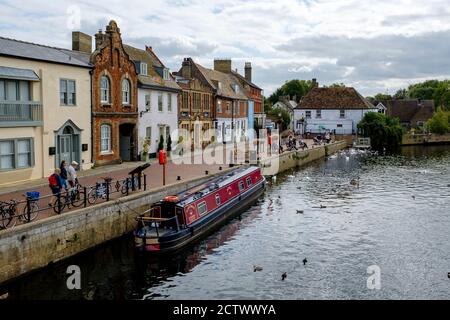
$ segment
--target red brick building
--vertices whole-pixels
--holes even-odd
[[[105,33],[100,30],[95,37],[95,50],[91,57],[91,61],[94,66],[92,77],[92,117],[93,161],[98,165],[109,163],[136,160],[137,156],[137,125],[138,121],[137,98],[137,74],[135,65],[123,48],[120,30],[115,21],[111,21],[107,27]]]

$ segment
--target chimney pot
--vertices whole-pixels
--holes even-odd
[[[245,65],[245,78],[247,81],[252,82],[252,69],[251,62],[246,62]]]

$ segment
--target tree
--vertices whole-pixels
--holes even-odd
[[[171,135],[168,136],[166,151],[169,152],[171,151],[172,143]]]
[[[271,110],[270,110],[268,114],[270,116],[277,119],[281,124],[282,131],[286,130],[288,127],[291,121],[291,118],[289,112],[281,108],[275,108]],[[281,118],[280,116],[281,114]]]
[[[164,138],[162,134],[160,137],[160,140],[158,146],[158,153],[159,151],[164,149]]]
[[[394,94],[393,98],[398,100],[401,99],[406,99],[408,95],[408,91],[405,89],[400,89]]]
[[[296,80],[291,80],[284,83],[281,87],[277,88],[273,94],[269,98],[270,104],[272,105],[279,101],[280,96],[290,96],[293,100],[295,96],[296,102],[299,102],[301,98],[307,94],[312,88],[313,84],[311,80],[302,80],[294,79]]]
[[[381,101],[385,101],[392,100],[392,96],[388,94],[384,94],[380,93],[374,96],[375,101],[376,100]]]
[[[334,83],[328,86],[323,86],[326,88],[343,88],[347,86],[343,83]]]
[[[388,149],[392,149],[396,147],[401,143],[403,132],[403,128],[402,128],[398,118],[394,118],[380,113],[372,112],[367,112],[364,116],[360,123],[358,125],[358,129],[363,132],[364,136],[370,137],[371,141],[371,146],[376,150],[381,150],[384,148]]]
[[[438,108],[438,109],[434,114],[432,118],[428,120],[426,124],[426,128],[431,132],[437,134],[445,134],[449,132],[450,132],[450,112],[446,112],[444,111],[440,108]]]

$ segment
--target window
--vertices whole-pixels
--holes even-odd
[[[129,80],[125,79],[122,82],[122,103],[125,104],[130,104],[130,84]]]
[[[147,63],[141,62],[140,65],[140,74],[145,75],[147,75]]]
[[[222,113],[222,103],[221,99],[218,99],[217,102],[217,113]]]
[[[101,126],[101,153],[109,153],[112,151],[111,144],[111,126],[106,124],[102,125]]]
[[[239,189],[242,193],[243,189],[244,191],[245,189],[244,181],[240,181],[239,184]]]
[[[343,109],[341,110],[340,111],[340,118],[345,118],[345,110]]]
[[[61,79],[60,82],[60,103],[61,105],[72,106],[76,105],[76,84],[74,80],[69,80]]]
[[[251,177],[247,177],[246,182],[247,182],[247,186],[249,187],[253,184],[252,183]]]
[[[201,94],[199,93],[193,93],[193,104],[192,108],[195,110],[201,110]]]
[[[216,204],[218,207],[221,203],[220,195],[218,194],[215,195]]]
[[[0,79],[0,101],[4,100],[9,101],[30,101],[30,84],[28,81],[6,80]]]
[[[189,104],[188,106],[189,97],[189,93],[187,92],[183,92],[182,95],[182,104],[181,109],[184,110],[189,110]]]
[[[170,76],[169,78],[169,69],[165,68],[163,71],[163,79],[165,80],[169,80]]]
[[[167,105],[168,111],[171,112],[172,110],[172,96],[169,92],[167,95],[168,103],[167,101]]]
[[[203,102],[203,107],[204,111],[208,111],[209,113],[210,109],[210,99],[209,95],[205,95],[207,94],[203,95],[204,103]]]
[[[226,113],[230,113],[231,107],[231,105],[229,101],[227,101],[226,104]]]
[[[146,138],[150,141],[151,141],[152,129],[151,127],[147,127],[146,130]]]
[[[316,118],[321,118],[321,110],[316,110]]]
[[[102,76],[101,79],[100,87],[101,103],[109,103],[110,101],[110,82],[108,77],[106,76]]]
[[[0,141],[0,170],[7,170],[27,168],[31,167],[33,165],[32,160],[33,162],[32,151],[33,141],[30,137],[25,139],[16,139],[6,140]]]
[[[306,111],[305,114],[306,118],[309,119],[311,118],[311,111]]]
[[[163,111],[163,96],[161,92],[159,92],[158,95],[158,111],[161,112]]]
[[[337,124],[337,128],[342,128],[344,126],[341,124]]]
[[[207,211],[207,209],[206,202],[202,202],[197,205],[198,212],[200,216],[205,214]]]
[[[145,97],[145,109],[146,111],[150,111],[151,109],[151,96],[150,94],[146,94]]]

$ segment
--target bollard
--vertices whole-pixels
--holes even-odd
[[[86,209],[87,205],[87,189],[85,185],[83,188],[84,197],[83,198],[83,204]]]
[[[27,195],[26,199],[27,201],[26,205],[27,209],[27,221],[30,222],[31,220],[31,216],[30,218],[31,212],[30,196],[29,198]]]
[[[146,174],[143,175],[144,179],[144,191],[146,191],[147,187],[147,181],[146,176],[147,178]]]
[[[61,192],[59,192],[57,196],[58,208],[58,214],[61,214],[62,209],[61,198]]]

